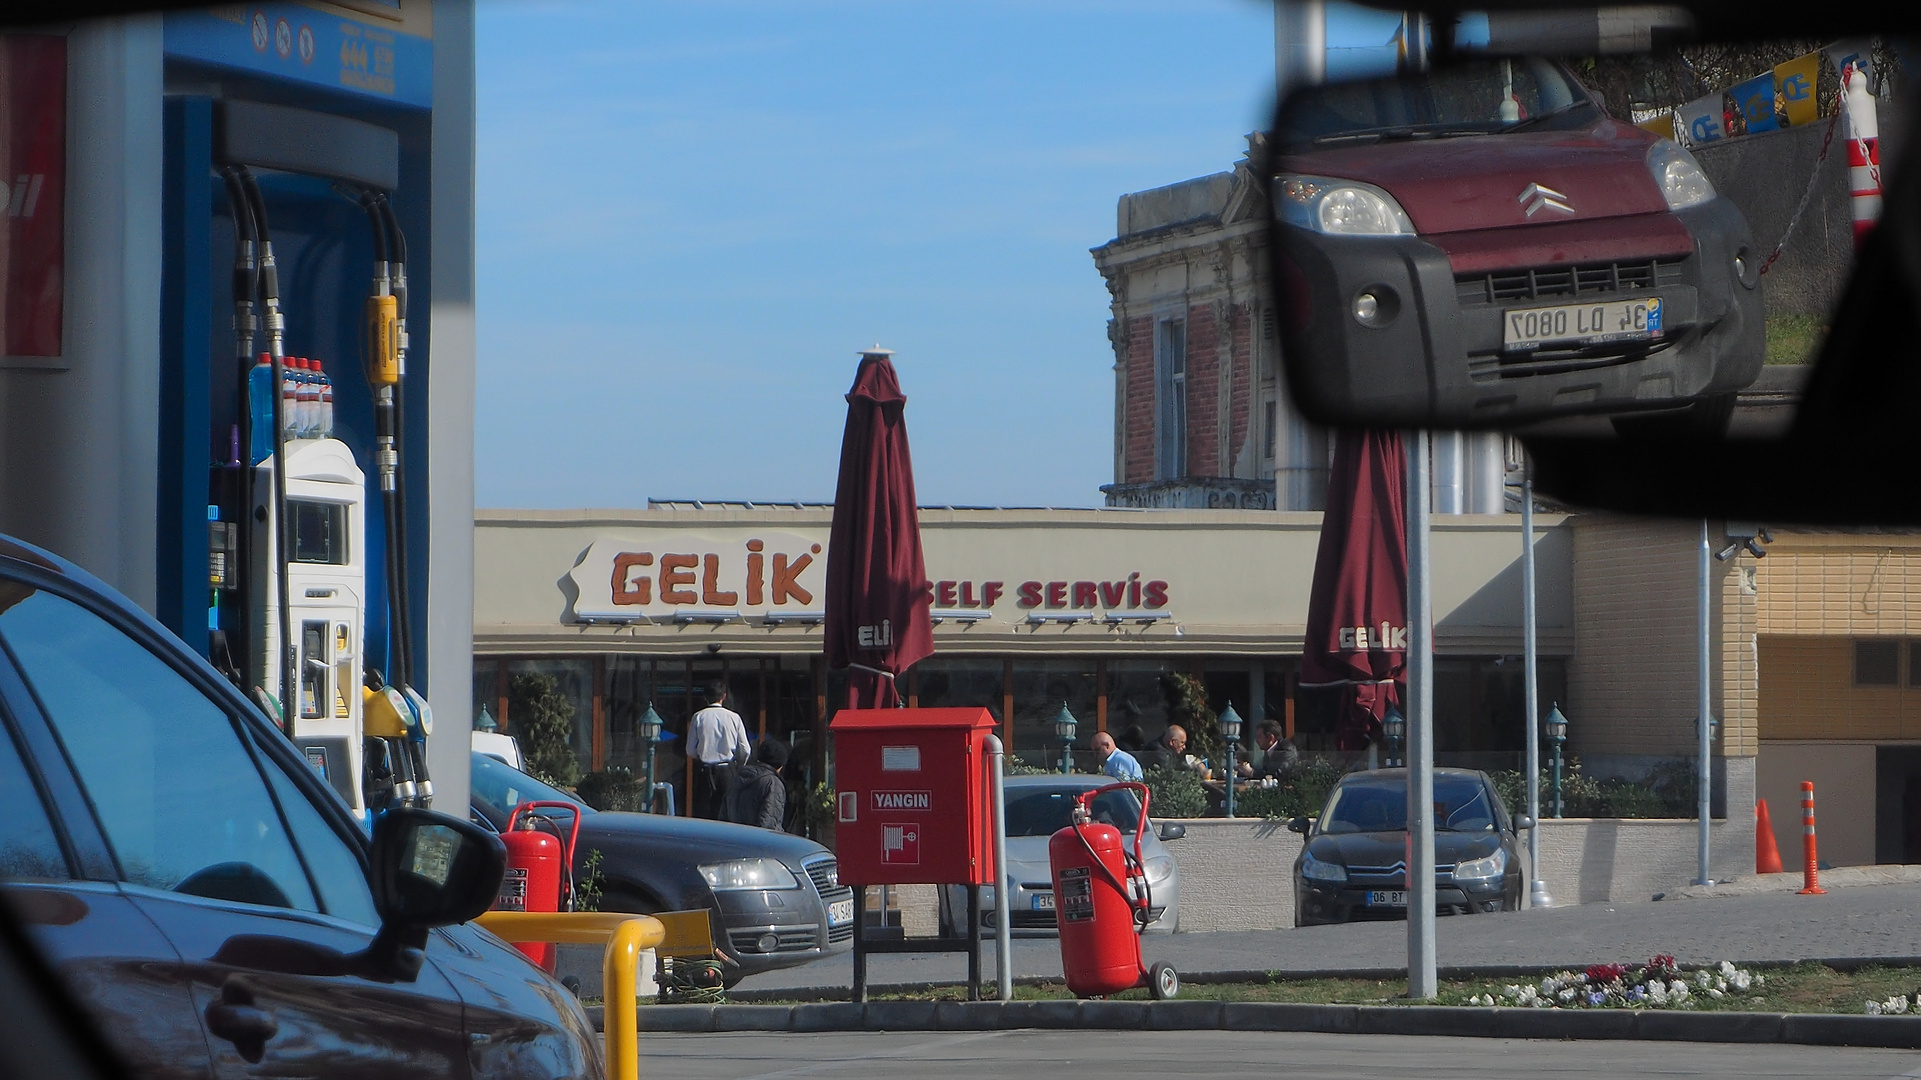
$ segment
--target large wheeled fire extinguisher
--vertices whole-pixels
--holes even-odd
[[[547,912],[572,911],[572,864],[580,826],[579,808],[570,803],[555,801],[523,802],[513,810],[501,838],[507,850],[507,869],[493,908],[497,910]],[[533,942],[515,946],[551,975],[555,969],[555,945]],[[560,827],[550,817],[530,812],[537,807],[564,810],[572,814],[571,830],[565,841],[560,837]]]
[[[1081,997],[1104,996],[1145,985],[1157,1000],[1172,999],[1179,991],[1179,976],[1172,966],[1161,961],[1148,968],[1143,964],[1139,936],[1150,919],[1151,895],[1140,854],[1150,794],[1144,783],[1123,782],[1080,793],[1070,825],[1051,836],[1049,850],[1063,968],[1070,991]],[[1092,821],[1091,805],[1096,796],[1126,789],[1137,791],[1142,802],[1131,855],[1125,848],[1121,832],[1112,824]]]

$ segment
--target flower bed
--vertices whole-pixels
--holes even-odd
[[[1725,960],[1716,968],[1685,969],[1669,955],[1658,955],[1638,967],[1619,964],[1594,965],[1581,972],[1563,972],[1542,978],[1538,984],[1509,984],[1499,993],[1476,994],[1467,1000],[1470,1005],[1568,1009],[1575,1008],[1694,1009],[1702,998],[1717,1001],[1729,998],[1746,998],[1755,1004],[1766,977],[1749,972]]]

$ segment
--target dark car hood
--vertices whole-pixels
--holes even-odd
[[[1419,233],[1425,235],[1667,212],[1667,204],[1646,165],[1646,153],[1656,136],[1629,125],[1606,118],[1585,129],[1522,131],[1511,134],[1389,141],[1353,146],[1337,146],[1286,156],[1281,171],[1357,180],[1380,187],[1396,197]],[[1560,193],[1573,214],[1544,207],[1529,216],[1521,196],[1532,183]]]
[[[662,856],[677,852],[695,853],[703,863],[733,858],[775,857],[796,868],[803,860],[830,854],[822,845],[803,837],[744,825],[683,817],[611,811],[587,813],[582,818],[578,857],[584,858],[596,846],[605,850],[631,850],[637,848]]]
[[[1319,834],[1308,840],[1306,848],[1317,860],[1352,867],[1389,867],[1401,863],[1406,858],[1408,833],[1403,832]],[[1479,858],[1491,853],[1500,843],[1500,834],[1485,832],[1472,833],[1437,831],[1435,835],[1436,861],[1438,865],[1450,865],[1464,859]]]

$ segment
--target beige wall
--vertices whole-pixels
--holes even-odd
[[[1815,783],[1818,850],[1820,859],[1834,865],[1868,865],[1876,863],[1876,750],[1874,744],[1839,742],[1777,741],[1762,741],[1757,764],[1757,797],[1766,800],[1776,842],[1785,871],[1798,872],[1803,865],[1803,836],[1800,802],[1802,781]]]
[[[1697,745],[1699,523],[1593,515],[1574,519],[1571,593],[1576,614],[1574,658],[1569,670],[1570,694],[1580,713],[1570,713],[1572,746],[1581,753],[1690,756]],[[1727,563],[1710,559],[1711,622],[1710,708],[1723,725],[1717,754],[1742,758],[1756,753],[1755,723],[1758,694],[1758,661],[1754,648],[1755,618],[1754,558],[1743,553]]]
[[[929,510],[920,515],[928,572],[933,579],[1003,580],[1009,584],[990,621],[968,626],[948,621],[935,629],[937,646],[945,653],[1029,651],[1274,656],[1301,648],[1321,515],[1238,511],[1028,510]],[[644,551],[709,542],[739,546],[754,530],[777,530],[826,543],[830,518],[828,509],[718,509],[705,510],[591,511],[485,511],[476,516],[475,646],[483,653],[584,653],[614,651],[698,652],[713,644],[764,651],[818,651],[818,628],[737,622],[721,625],[581,626],[571,620],[569,572],[596,539],[630,540]],[[1439,650],[1458,654],[1519,652],[1520,590],[1518,518],[1500,515],[1451,518],[1434,524],[1433,594]],[[1149,627],[1026,625],[1013,591],[1021,580],[1121,579],[1134,571],[1170,582],[1169,620]],[[1561,656],[1571,647],[1570,527],[1564,517],[1543,514],[1538,521],[1539,622],[1543,653]]]

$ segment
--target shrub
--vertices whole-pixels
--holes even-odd
[[[1343,774],[1337,763],[1326,759],[1305,759],[1279,785],[1272,789],[1256,788],[1236,793],[1236,817],[1263,817],[1273,819],[1317,816],[1325,805],[1328,795]]]
[[[643,809],[643,785],[627,768],[615,767],[587,774],[580,781],[576,792],[585,803],[597,810],[637,812]]]
[[[510,684],[509,713],[514,732],[519,738],[530,774],[556,787],[571,788],[580,778],[579,764],[572,747],[575,706],[559,691],[557,679],[550,675],[528,671],[515,676]]]
[[[1692,760],[1672,759],[1658,764],[1641,782],[1614,778],[1596,781],[1585,774],[1577,757],[1564,761],[1562,788],[1565,817],[1662,818],[1687,818],[1695,815],[1697,784]],[[1526,812],[1525,774],[1518,770],[1504,770],[1490,774],[1498,792],[1514,815]],[[1551,816],[1551,768],[1543,768],[1539,782],[1543,816]]]
[[[1198,818],[1206,813],[1208,806],[1207,793],[1198,775],[1190,771],[1165,765],[1158,765],[1145,771],[1144,780],[1150,791],[1149,813],[1157,818]]]

